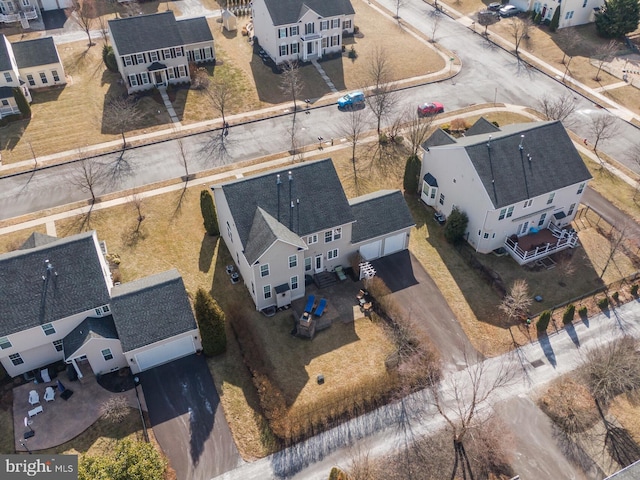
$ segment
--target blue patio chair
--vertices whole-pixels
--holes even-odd
[[[311,313],[312,310],[315,302],[315,297],[314,295],[310,295],[308,298],[307,303],[305,307],[305,312]]]
[[[314,315],[318,317],[322,316],[327,304],[327,300],[324,298],[322,298],[319,303],[314,313]]]

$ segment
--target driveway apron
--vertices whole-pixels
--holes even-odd
[[[224,415],[220,400],[205,360],[202,356],[190,355],[139,374],[154,434],[176,473],[178,480],[208,480],[237,467],[241,460]]]

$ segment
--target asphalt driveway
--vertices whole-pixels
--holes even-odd
[[[176,473],[178,479],[207,480],[236,468],[240,462],[240,458],[224,415],[214,383],[203,356],[192,355],[157,367],[139,374],[154,434]]]
[[[445,299],[431,278],[421,265],[409,251],[405,250],[392,255],[375,260],[371,262],[376,271],[376,275],[382,279],[392,292],[400,308],[404,309],[407,316],[415,321],[415,325],[431,340],[440,353],[445,371],[466,368],[465,352],[469,358],[478,359],[482,358],[471,344]]]

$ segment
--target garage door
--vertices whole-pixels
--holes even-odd
[[[359,250],[362,257],[366,260],[372,260],[380,257],[380,253],[382,241],[379,240],[374,242],[361,246]]]
[[[389,237],[385,239],[384,245],[384,249],[383,256],[390,255],[390,254],[395,253],[404,249],[405,243],[406,233],[400,233],[400,234]]]
[[[190,354],[195,352],[195,347],[191,336],[187,336],[176,340],[159,345],[149,350],[136,354],[136,361],[141,371],[147,370],[156,366]]]

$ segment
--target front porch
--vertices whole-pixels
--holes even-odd
[[[78,381],[69,381],[64,373],[46,383],[37,383],[29,382],[13,389],[13,416],[15,452],[25,452],[25,448],[20,444],[21,440],[29,450],[34,451],[52,448],[70,441],[82,433],[100,418],[102,405],[109,399],[116,396],[125,396],[130,408],[138,408],[135,392],[126,382],[117,382],[129,379],[128,369],[121,373],[115,372],[102,377],[122,375],[122,379],[114,377],[113,381],[100,382],[106,385],[122,385],[122,388],[112,388],[112,390],[127,390],[117,393],[110,391],[99,384],[95,376],[84,371],[84,377]],[[74,392],[67,401],[62,398],[56,384],[59,379],[66,388]],[[52,387],[55,391],[54,401],[45,401],[44,394],[47,387]],[[30,404],[28,393],[34,389],[40,398],[38,403]],[[137,389],[143,410],[146,410],[142,389]],[[24,434],[32,429],[36,433],[25,442]],[[41,412],[30,417],[28,412],[42,406]],[[25,417],[30,424],[25,427]]]
[[[521,265],[527,264],[568,248],[573,248],[577,246],[578,242],[578,237],[576,232],[572,229],[562,229],[552,224],[547,228],[518,237],[514,235],[506,238],[504,246],[511,256]]]

